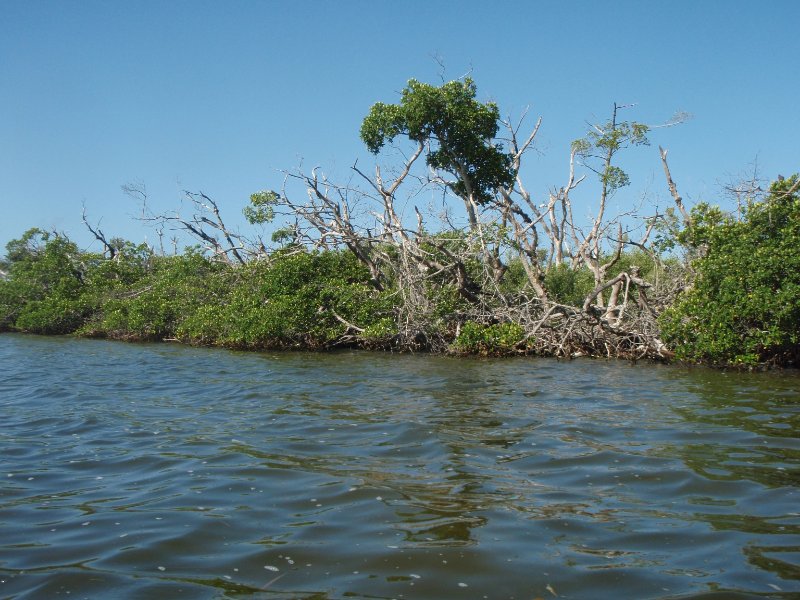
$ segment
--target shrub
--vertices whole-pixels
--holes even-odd
[[[228,293],[213,305],[201,306],[180,323],[177,333],[179,337],[195,343],[210,343],[243,348],[286,347],[325,347],[340,344],[349,330],[349,323],[363,330],[392,312],[386,294],[380,294],[367,284],[369,273],[350,252],[331,251],[322,253],[300,252],[275,255],[271,261],[255,262],[231,269]]]
[[[469,320],[461,328],[459,333],[452,346],[457,352],[487,355],[499,355],[513,353],[524,340],[524,330],[521,325],[514,323],[501,323],[489,325],[480,324]]]
[[[181,256],[157,257],[153,259],[151,271],[132,286],[118,290],[103,302],[98,318],[91,325],[92,333],[118,338],[148,340],[175,337],[181,323],[192,315],[202,306],[214,303],[225,294],[224,265],[210,260],[195,250],[190,249]]]
[[[52,234],[38,229],[30,229],[19,239],[13,240],[6,245],[10,278],[0,283],[0,322],[2,329],[15,329],[32,333],[53,334],[69,333],[78,327],[91,307],[81,298],[85,288],[84,278],[87,268],[86,255],[80,252],[75,244],[63,235]]]
[[[585,298],[594,288],[594,279],[590,270],[584,267],[576,270],[566,264],[559,264],[550,269],[545,275],[544,286],[551,300],[561,304],[572,306],[582,306]]]
[[[798,179],[794,177],[774,183],[766,200],[749,206],[739,222],[714,213],[711,218],[702,218],[688,240],[706,246],[705,255],[694,262],[697,275],[693,287],[685,293],[661,316],[662,338],[675,348],[677,356],[682,359],[751,366],[761,363],[797,364],[800,353],[800,216],[800,198],[797,193],[787,193]]]

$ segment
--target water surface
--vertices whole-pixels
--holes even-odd
[[[355,598],[455,599],[800,598],[800,377],[790,374],[743,374],[603,361],[489,360],[347,352],[331,354],[250,354],[167,345],[135,345],[101,341],[1,335],[0,344],[0,598],[207,598],[324,599]]]

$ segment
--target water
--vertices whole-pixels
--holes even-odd
[[[251,354],[181,347],[1,335],[0,352],[0,598],[54,598],[475,599],[800,598],[800,377],[790,374],[754,375],[598,361],[479,360],[363,353],[310,354]]]

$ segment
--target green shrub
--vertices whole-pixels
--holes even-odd
[[[520,258],[513,258],[507,261],[507,268],[500,283],[500,289],[503,294],[515,294],[523,291],[528,283],[528,277]]]
[[[394,319],[390,317],[383,317],[377,321],[366,326],[361,336],[364,340],[371,344],[386,344],[398,334],[398,328]]]
[[[191,248],[182,256],[154,257],[149,273],[136,281],[134,285],[117,291],[102,303],[99,316],[91,325],[92,333],[118,338],[148,340],[175,337],[182,322],[191,316],[202,306],[213,303],[225,295],[225,265],[210,260]]]
[[[566,264],[559,264],[550,269],[545,275],[544,286],[551,300],[561,304],[572,306],[582,306],[585,298],[595,287],[593,275],[588,268],[583,267],[576,270]]]
[[[714,214],[709,218],[698,219],[690,241],[707,246],[705,255],[694,263],[697,274],[694,284],[660,319],[663,339],[674,347],[679,359],[751,366],[759,363],[796,364],[800,353],[800,212],[800,196],[786,193],[798,178],[794,177],[774,184],[766,201],[749,205],[740,222]],[[703,208],[704,214],[711,212]]]
[[[512,353],[522,344],[525,334],[523,327],[515,323],[501,323],[489,325],[480,324],[473,321],[469,321],[463,324],[458,335],[453,344],[453,348],[458,352],[464,353],[488,355],[499,355]]]
[[[638,267],[640,277],[647,281],[652,281],[655,272],[658,267],[655,260],[651,254],[638,248],[631,250],[622,252],[618,260],[613,267],[609,269],[606,276],[609,280],[623,272],[630,272],[633,267]]]
[[[78,329],[95,308],[83,298],[69,298],[53,294],[41,300],[33,300],[26,303],[21,309],[15,321],[15,329],[26,332],[48,335],[57,335],[71,333]]]
[[[392,313],[387,293],[379,293],[367,283],[370,275],[351,253],[343,251],[320,252],[297,252],[275,255],[271,261],[260,261],[233,268],[228,293],[213,306],[202,306],[184,319],[178,328],[178,337],[197,343],[210,343],[243,348],[287,347],[325,347],[339,344],[349,330],[348,323],[362,330]]]
[[[63,235],[52,234],[38,229],[30,229],[19,239],[13,240],[6,245],[9,274],[8,279],[0,283],[0,322],[2,329],[14,329],[31,333],[60,334],[75,331],[92,307],[82,297],[85,287],[84,277],[88,267],[86,261],[87,255],[79,251],[76,245]]]

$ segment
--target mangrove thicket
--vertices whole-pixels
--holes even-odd
[[[614,104],[606,121],[592,125],[585,136],[572,143],[562,178],[542,197],[524,179],[524,161],[534,146],[541,119],[523,132],[524,121],[502,119],[497,104],[478,101],[475,82],[467,78],[436,86],[410,80],[396,104],[376,103],[363,120],[360,137],[377,160],[370,168],[355,164],[347,181],[331,181],[320,169],[286,171],[282,188],[255,192],[243,212],[256,231],[267,223],[274,228],[270,238],[229,228],[218,203],[203,193],[186,193],[194,211],[189,217],[142,212],[163,241],[157,247],[109,237],[83,219],[103,250],[83,251],[64,233],[33,228],[8,244],[0,272],[0,330],[104,337],[127,340],[164,340],[247,349],[356,347],[500,355],[520,353],[567,357],[582,355],[701,362],[719,365],[798,365],[800,342],[800,179],[781,177],[764,191],[754,188],[733,214],[707,203],[686,207],[670,171],[666,150],[658,149],[671,204],[665,211],[634,206],[613,212],[611,200],[631,184],[624,157],[650,144],[651,126],[624,118],[625,108]],[[195,242],[180,253],[164,250],[163,232],[178,229]],[[576,191],[591,195],[591,216],[574,208]],[[125,190],[147,206],[145,188],[129,186]]]

